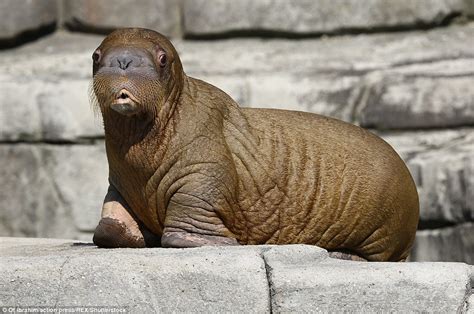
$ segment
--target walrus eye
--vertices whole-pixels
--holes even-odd
[[[96,49],[93,54],[92,57],[93,60],[96,64],[100,62],[101,56],[101,51],[98,49]]]
[[[159,58],[159,62],[161,67],[164,67],[166,64],[167,60],[166,53],[165,55],[164,53],[160,55]]]

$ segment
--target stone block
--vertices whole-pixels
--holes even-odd
[[[430,152],[426,154],[421,154],[409,161],[409,167],[418,172],[416,177],[420,199],[420,206],[422,210],[421,220],[429,222],[436,222],[457,223],[467,221],[474,221],[474,204],[473,200],[474,196],[474,149],[466,151],[442,152]]]
[[[2,274],[0,281],[0,289],[4,292],[0,302],[0,306],[49,306],[53,307],[72,306],[110,306],[125,308],[134,313],[165,312],[201,312],[218,313],[225,312],[268,313],[270,303],[264,262],[258,250],[247,248],[224,247],[218,248],[208,247],[189,249],[99,249],[86,243],[78,243],[43,240],[2,239],[0,243]]]
[[[389,71],[385,73],[373,73],[362,85],[363,92],[357,105],[355,120],[365,127],[383,129],[451,127],[474,125],[474,92],[471,87],[474,83],[474,58],[450,62],[442,62],[448,73],[425,74],[426,66],[422,66],[419,72],[402,75]],[[438,70],[439,66],[433,64],[434,70]],[[458,73],[456,67],[462,67]],[[471,69],[470,74],[465,69]]]
[[[283,0],[262,0],[258,1],[248,0],[235,1],[231,0],[184,0],[183,5],[185,35],[209,35],[224,34],[230,32],[239,32],[264,31],[280,33],[313,34],[337,33],[346,31],[359,30],[403,29],[429,25],[439,25],[454,15],[463,14],[464,5],[462,0],[445,1],[439,0],[426,0],[416,1],[404,0],[392,2],[388,6],[386,1],[380,0],[370,0],[363,3],[356,0],[322,0],[318,1],[306,0],[287,1]]]
[[[92,54],[105,36],[57,31],[52,35],[32,43],[26,44],[15,49],[0,51],[0,55],[2,62],[0,65],[1,74],[0,79],[3,81],[21,81],[25,84],[39,80],[51,82],[55,82],[67,80],[90,80],[92,77]]]
[[[470,264],[474,264],[474,223],[470,222],[450,227],[428,230],[419,230],[417,233],[415,242],[410,257],[410,261],[441,261],[445,262],[450,261],[464,262]]]
[[[458,263],[376,263],[341,261],[330,259],[324,259],[318,263],[316,258],[302,258],[302,262],[292,262],[298,260],[299,255],[295,255],[293,259],[288,260],[284,254],[279,261],[279,249],[287,250],[283,247],[276,247],[262,253],[266,260],[269,277],[273,312],[427,312],[455,312],[462,309],[470,288],[470,270],[467,265]],[[308,246],[305,250],[309,251],[315,248]],[[271,254],[272,258],[266,258]]]
[[[63,6],[65,22],[70,28],[95,32],[108,32],[114,29],[124,27],[139,27],[152,29],[160,32],[166,35],[175,37],[181,35],[181,17],[179,5],[179,1],[169,0],[104,0],[100,1],[88,0],[79,0],[75,1],[64,1]]]
[[[47,239],[9,238],[0,238],[0,266],[3,272],[0,278],[0,289],[4,292],[0,302],[0,306],[71,307],[101,306],[121,308],[134,313],[153,312],[240,312],[250,313],[311,312],[455,312],[470,311],[474,267],[459,263],[374,263],[342,261],[329,258],[326,251],[317,247],[304,245],[218,247],[206,247],[182,249],[99,249],[89,242]]]
[[[461,26],[453,26],[425,31],[404,32],[350,36],[323,37],[316,39],[289,40],[261,39],[241,39],[206,41],[176,41],[175,44],[183,62],[185,71],[190,74],[203,73],[225,75],[248,75],[253,73],[257,75],[325,75],[329,74],[348,76],[363,75],[375,70],[388,70],[399,67],[404,71],[399,73],[409,75],[415,71],[428,73],[423,64],[431,70],[431,75],[435,75],[435,66],[430,64],[436,61],[438,73],[447,73],[449,68],[459,74],[468,75],[473,71],[468,62],[474,54],[474,49],[469,40],[474,36],[474,22]]]
[[[469,128],[454,130],[406,132],[397,134],[383,133],[379,134],[399,152],[407,164],[416,183],[420,200],[420,214],[421,226],[437,225],[441,226],[474,221],[474,130]]]
[[[75,141],[85,138],[103,137],[103,129],[99,115],[95,117],[89,102],[88,96],[89,80],[62,80],[53,82],[44,80],[27,81],[28,90],[25,94],[25,82],[18,78],[14,81],[3,79],[0,89],[3,96],[0,101],[0,140],[5,141],[45,140],[50,141]],[[28,116],[28,120],[23,119]]]
[[[27,0],[2,0],[0,3],[0,40],[11,40],[25,32],[34,32],[44,27],[54,25],[57,20],[57,13],[56,0],[29,1]]]
[[[4,144],[0,145],[0,163],[7,166],[0,168],[0,176],[4,185],[0,191],[0,235],[17,236],[69,238],[75,238],[83,231],[93,231],[99,220],[102,202],[107,190],[108,167],[103,142],[96,145],[52,145]]]
[[[250,100],[250,90],[248,82],[245,78],[233,76],[217,75],[212,75],[200,73],[196,73],[196,75],[187,73],[191,76],[200,79],[217,87],[222,90],[230,96],[236,101],[239,105],[244,106],[248,105]]]
[[[347,121],[351,121],[354,104],[354,90],[361,78],[346,76],[318,76],[286,75],[282,74],[280,75],[266,75],[268,76],[257,75],[249,77],[249,81],[250,97],[248,106],[258,108],[272,108],[303,111],[316,113],[329,116]]]
[[[406,34],[402,37],[397,34],[392,34],[294,41],[270,40],[235,40],[204,42],[179,42],[178,46],[187,73],[199,77],[225,77],[227,82],[236,81],[233,85],[247,86],[249,101],[243,105],[254,107],[271,107],[314,112],[361,124],[362,126],[383,129],[411,129],[467,126],[474,124],[474,95],[470,87],[473,83],[473,50],[468,38],[474,36],[472,25],[462,28],[450,28],[450,34],[440,30]]]
[[[389,131],[383,131],[371,130],[375,133],[389,143],[401,156],[406,162],[413,158],[418,154],[427,152],[431,150],[438,150],[455,145],[456,146],[465,146],[460,144],[467,140],[469,143],[469,138],[472,138],[474,133],[474,129],[470,128],[449,128],[451,129],[431,130]]]
[[[203,80],[216,86],[226,92],[242,107],[265,108],[272,108],[312,112],[333,117],[347,121],[351,121],[354,104],[354,97],[358,94],[353,91],[361,78],[356,77],[291,75],[259,75],[254,73],[246,75],[232,75],[228,76],[196,73],[195,77]]]

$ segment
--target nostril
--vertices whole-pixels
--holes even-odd
[[[117,60],[119,64],[119,67],[124,70],[128,68],[131,63],[132,63],[133,59],[129,57],[121,57],[123,58],[118,58]]]
[[[130,97],[126,94],[126,93],[122,92],[119,97],[121,99],[126,99]]]

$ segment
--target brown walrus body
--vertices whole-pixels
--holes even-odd
[[[156,245],[161,236],[161,245],[167,247],[187,247],[207,245],[307,243],[317,245],[330,250],[350,252],[369,260],[402,260],[406,258],[413,242],[418,220],[418,199],[415,186],[405,164],[387,143],[361,128],[333,119],[313,114],[280,110],[240,108],[230,97],[216,87],[185,75],[178,56],[171,43],[158,33],[142,29],[122,29],[109,35],[94,54],[94,92],[104,119],[110,186],[103,208],[102,217],[93,240],[98,246],[110,247],[126,246],[137,247]]]

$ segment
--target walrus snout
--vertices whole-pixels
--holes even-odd
[[[125,115],[130,116],[137,113],[139,110],[138,102],[136,98],[127,90],[125,89],[121,89],[117,94],[117,95],[114,101],[112,102],[111,107],[113,110],[121,114]]]
[[[145,49],[133,48],[129,48],[115,47],[105,53],[103,63],[106,66],[123,70],[127,70],[135,68],[148,67],[150,68],[154,66],[152,59],[150,55]]]

